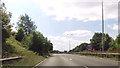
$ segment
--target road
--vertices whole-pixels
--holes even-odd
[[[51,66],[55,66],[51,68],[57,67],[58,68],[58,66],[63,66],[65,68],[64,66],[67,66],[65,67],[70,66],[69,68],[71,67],[76,68],[74,67],[85,68],[94,68],[92,67],[99,68],[111,68],[109,67],[114,68],[119,68],[115,66],[118,66],[118,61],[116,61],[108,59],[98,58],[86,56],[82,56],[69,54],[55,54],[53,55],[44,61],[38,64],[37,66],[40,67],[49,66],[47,67]]]

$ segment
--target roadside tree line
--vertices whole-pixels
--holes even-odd
[[[12,32],[12,27],[13,27],[11,23],[10,24],[11,20],[10,22],[12,15],[12,13],[7,11],[6,10],[5,4],[3,3],[1,7],[0,5],[0,17],[1,15],[0,20],[2,24],[2,56],[4,56],[9,53],[13,51],[13,50],[10,45],[11,44],[6,44],[6,39],[12,36],[18,41],[21,42],[22,45],[21,46],[36,53],[40,55],[48,55],[53,49],[53,45],[50,40],[47,39],[47,37],[44,37],[43,34],[36,30],[37,28],[35,24],[34,25],[34,21],[32,21],[30,17],[26,14],[25,15],[21,15],[17,23],[17,32],[13,31]]]
[[[76,52],[87,51],[87,47],[86,49],[87,45],[91,45],[92,47],[92,51],[102,51],[102,47],[105,52],[118,52],[118,51],[120,48],[120,34],[117,36],[115,40],[111,37],[110,38],[109,34],[105,33],[107,34],[104,33],[104,37],[103,44],[102,46],[102,33],[95,33],[92,38],[91,40],[90,38],[90,43],[82,43],[71,50],[69,51],[74,52]]]
[[[50,40],[47,39],[47,37],[44,37],[43,34],[38,31],[36,31],[37,26],[36,26],[29,16],[26,14],[25,15],[21,15],[20,18],[21,19],[17,22],[18,28],[17,26],[18,30],[15,34],[14,32],[15,36],[14,34],[16,40],[17,40],[23,44],[22,46],[26,48],[35,52],[39,53],[39,55],[42,55],[47,54],[53,50],[53,45]]]

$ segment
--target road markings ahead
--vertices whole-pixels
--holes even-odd
[[[82,67],[88,68],[86,65]]]
[[[31,68],[35,68],[41,64],[48,59],[44,59],[44,60],[37,64],[33,67]]]

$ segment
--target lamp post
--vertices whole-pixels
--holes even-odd
[[[104,17],[103,4],[103,0],[102,1],[102,52],[104,52]]]
[[[69,45],[68,43],[69,47],[69,51],[68,52],[70,51],[70,37],[69,39]],[[70,35],[68,34],[67,34],[68,36]]]
[[[69,52],[71,48],[70,39],[69,37],[69,39]],[[74,34],[67,34],[69,36]]]

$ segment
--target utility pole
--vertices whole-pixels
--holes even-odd
[[[69,39],[69,43],[68,41],[69,48],[68,53],[70,50],[70,37]],[[70,35],[68,34],[67,34],[68,36]]]
[[[69,52],[71,48],[70,39],[69,37],[69,39]],[[69,36],[74,34],[67,34]]]
[[[104,15],[103,4],[103,0],[102,1],[102,52],[104,52]]]

